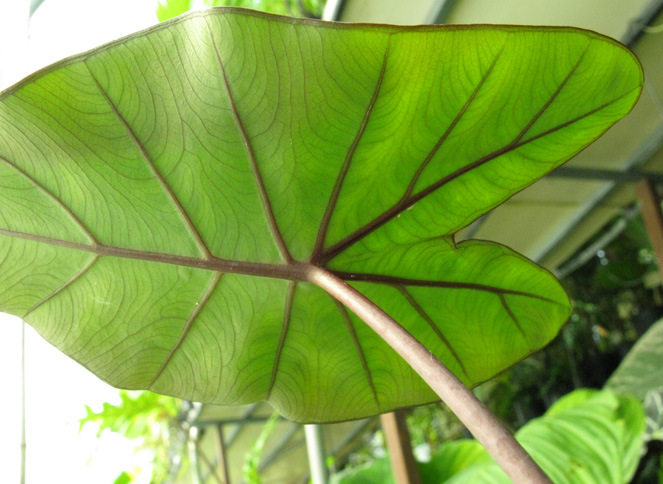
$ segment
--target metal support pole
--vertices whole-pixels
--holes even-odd
[[[193,484],[202,484],[202,480],[200,471],[197,447],[196,444],[198,437],[198,428],[192,426],[189,430],[188,446],[190,463],[192,473],[191,478]]]
[[[326,463],[322,430],[322,426],[317,424],[306,424],[304,428],[306,440],[312,484],[328,484],[328,473]]]
[[[636,186],[636,192],[641,206],[642,214],[652,247],[656,256],[659,266],[659,270],[663,271],[663,213],[661,209],[661,199],[657,194],[655,185],[653,181],[649,179],[644,179]]]
[[[418,467],[413,454],[410,437],[405,418],[405,413],[402,409],[397,411],[384,414],[380,416],[395,482],[397,484],[421,484],[421,480]]]
[[[223,429],[223,425],[219,423],[216,427],[217,433],[217,465],[223,484],[231,484],[229,471],[228,466],[226,450],[226,444],[224,440]]]

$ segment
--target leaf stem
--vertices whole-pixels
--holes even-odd
[[[423,379],[466,426],[514,483],[539,484],[552,484],[552,482],[506,428],[499,421],[454,374],[409,332],[372,302],[341,279],[328,271],[317,267],[311,267],[308,280],[326,291],[346,306],[365,322],[397,352]]]

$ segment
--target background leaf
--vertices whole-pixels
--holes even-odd
[[[567,296],[550,274],[503,246],[479,241],[456,243],[452,234],[575,154],[631,109],[642,86],[642,72],[632,53],[600,35],[571,29],[502,27],[400,27],[332,24],[275,17],[243,10],[223,9],[193,13],[47,68],[0,95],[0,309],[21,316],[57,347],[115,386],[147,389],[196,401],[237,404],[266,399],[288,418],[307,422],[351,419],[438,399],[425,383],[377,336],[326,293],[304,280],[312,264],[332,270],[381,306],[471,386],[486,380],[549,342],[571,312]]]
[[[643,438],[645,426],[643,409],[639,402],[631,397],[618,395],[613,392],[581,389],[566,395],[553,405],[544,416],[533,420],[520,429],[516,434],[518,440],[548,475],[555,484],[625,484],[629,482],[638,464],[644,444]],[[492,459],[478,441],[467,439],[444,444],[428,463],[419,463],[423,484],[510,484],[510,480]],[[348,470],[338,476],[338,484],[376,484],[393,480],[388,459],[379,459],[366,466]]]
[[[156,14],[159,21],[162,22],[183,14],[191,9],[191,0],[159,0],[157,4]]]
[[[605,483],[610,484],[624,484],[629,482],[638,464],[643,447],[644,415],[641,405],[633,397],[621,396],[608,391],[577,390],[557,401],[543,417],[533,420],[517,432],[516,437],[555,484]],[[499,467],[493,462],[475,465],[456,475],[444,484],[496,483],[509,483],[510,481]]]
[[[633,395],[643,401],[649,391],[661,387],[663,380],[663,319],[651,326],[647,332],[641,336],[606,383],[604,388],[619,392]]]
[[[39,7],[43,4],[44,0],[30,0],[30,4],[29,17],[32,17]]]

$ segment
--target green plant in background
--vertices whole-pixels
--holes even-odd
[[[659,320],[639,339],[606,383],[605,388],[613,391],[636,396],[643,404],[646,415],[646,426],[645,441],[647,445],[647,451],[641,462],[638,477],[642,479],[634,482],[650,482],[663,472],[660,461],[663,457],[663,320]]]
[[[573,302],[574,313],[559,335],[545,350],[534,354],[509,370],[478,388],[478,394],[494,413],[513,428],[519,428],[531,419],[540,416],[561,396],[579,388],[601,388],[633,345],[635,338],[644,333],[652,323],[661,317],[661,307],[654,292],[643,286],[643,282],[655,275],[658,270],[654,261],[642,217],[630,215],[627,223],[620,217],[610,222],[606,228],[579,250],[577,258],[584,258],[586,252],[593,256],[569,276],[561,279]],[[596,248],[599,241],[605,239],[605,234],[613,232],[614,226],[625,226],[620,235],[609,242],[600,244],[601,250]],[[632,208],[625,213],[632,214]]]
[[[645,422],[642,406],[632,397],[616,394],[610,391],[576,390],[555,403],[543,417],[531,421],[518,431],[516,436],[556,484],[579,484],[583,483],[622,484],[630,482],[640,460]],[[511,482],[475,439],[444,443],[429,462],[419,464],[423,484],[507,484]],[[360,468],[347,470],[334,478],[333,484],[386,484],[394,483],[388,459],[383,459]]]
[[[47,339],[107,381],[124,388],[144,388],[196,401],[236,404],[265,399],[289,419],[312,422],[358,418],[467,392],[439,362],[439,358],[469,387],[489,379],[548,343],[571,313],[566,294],[550,274],[502,245],[479,241],[455,242],[454,233],[574,155],[629,111],[639,96],[643,80],[640,66],[628,49],[598,34],[566,28],[494,27],[403,27],[329,24],[264,15],[244,10],[224,9],[198,12],[51,66],[0,95],[0,252],[0,309],[23,317]],[[501,458],[508,432],[477,422],[473,401],[450,398],[449,406]]]
[[[177,418],[180,408],[180,401],[174,398],[149,392],[133,392],[121,391],[119,404],[104,403],[101,411],[96,412],[86,405],[86,416],[80,420],[81,430],[86,423],[95,423],[98,427],[98,437],[106,430],[117,433],[131,440],[141,439],[136,444],[136,450],[143,449],[148,449],[154,453],[152,482],[165,482],[170,473],[171,462],[168,454],[173,438],[173,432],[178,432],[179,425]],[[131,476],[125,472],[117,478],[119,482],[131,482]]]
[[[285,15],[293,17],[321,18],[325,3],[325,0],[199,0],[158,0],[157,9],[157,16],[160,21],[168,20],[189,11],[197,6],[216,7],[240,7],[253,9],[273,14]]]
[[[262,452],[269,437],[272,433],[279,418],[279,414],[275,411],[270,417],[262,428],[261,432],[256,440],[245,455],[245,459],[243,469],[244,482],[247,484],[259,484],[262,482],[259,465]]]

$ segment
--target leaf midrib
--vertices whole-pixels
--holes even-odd
[[[0,235],[6,235],[15,238],[23,239],[90,253],[100,256],[105,256],[161,263],[227,273],[272,278],[302,282],[309,281],[312,269],[319,266],[306,262],[295,261],[291,263],[273,264],[229,260],[215,257],[205,259],[116,247],[101,244],[93,246],[41,236],[13,231],[0,228]],[[559,301],[536,294],[510,290],[488,285],[446,281],[415,279],[371,273],[358,273],[330,270],[334,274],[347,282],[370,282],[379,284],[446,288],[455,289],[471,289],[502,294],[530,297],[554,304],[564,306]]]

